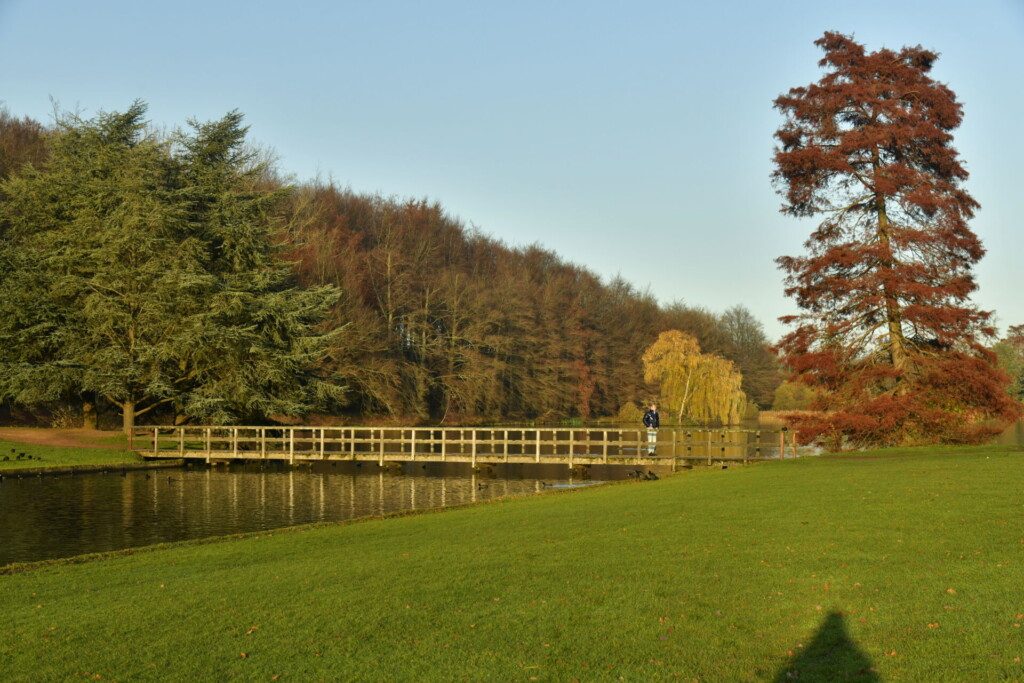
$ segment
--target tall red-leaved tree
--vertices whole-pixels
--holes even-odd
[[[993,336],[989,313],[978,310],[969,299],[976,286],[971,269],[985,253],[980,241],[967,224],[980,206],[963,187],[968,174],[951,142],[964,113],[952,89],[928,76],[938,54],[918,46],[869,52],[849,36],[828,31],[816,43],[825,53],[819,64],[825,73],[817,83],[791,89],[774,101],[785,120],[776,133],[774,183],[784,199],[782,212],[799,217],[817,217],[820,222],[805,244],[806,254],[777,259],[786,276],[786,293],[797,301],[801,314],[781,318],[794,327],[779,343],[784,361],[800,382],[822,388],[821,414],[799,425],[804,439],[844,436],[855,445],[977,441],[991,434],[1019,413],[1006,391],[1008,380],[982,342]]]

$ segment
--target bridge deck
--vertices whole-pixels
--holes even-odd
[[[147,459],[186,458],[207,460],[284,461],[294,464],[306,462],[345,461],[388,463],[419,462],[486,464],[559,464],[571,467],[592,465],[661,466],[677,467],[679,463],[752,461],[776,459],[787,449],[783,432],[732,429],[708,430],[660,429],[655,443],[648,443],[645,429],[545,428],[496,427],[488,428],[190,426],[170,427],[138,427],[132,434],[132,448]]]

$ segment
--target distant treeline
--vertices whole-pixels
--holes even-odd
[[[753,404],[768,407],[782,378],[760,323],[741,305],[720,314],[682,303],[660,306],[653,296],[617,278],[609,281],[538,246],[513,247],[461,224],[437,203],[360,194],[325,183],[291,183],[245,140],[245,129],[237,112],[216,123],[192,124],[192,133],[159,134],[143,126],[144,105],[123,114],[102,114],[89,121],[66,115],[51,127],[0,112],[0,224],[6,251],[4,297],[24,300],[18,307],[39,312],[0,326],[1,358],[10,372],[0,387],[8,404],[73,405],[147,401],[163,419],[261,420],[313,412],[340,416],[443,421],[594,418],[612,415],[657,395],[644,381],[641,355],[663,330],[677,329],[694,335],[703,351],[732,360],[743,374],[743,389]],[[145,355],[126,348],[121,364],[148,366],[130,378],[86,369],[100,354],[83,346],[71,359],[52,336],[60,325],[101,327],[117,344],[104,315],[129,330],[134,302],[97,290],[98,282],[138,282],[137,273],[80,255],[80,265],[43,258],[53,269],[70,268],[81,298],[58,305],[91,309],[89,319],[39,303],[59,283],[55,272],[33,283],[39,264],[15,264],[12,254],[60,249],[86,225],[107,226],[120,220],[118,231],[166,230],[167,240],[152,242],[154,249],[196,250],[196,259],[172,267],[200,278],[196,296],[210,301],[183,315],[169,305],[138,316],[181,315],[169,329],[192,328],[191,338],[171,343],[154,336]],[[136,225],[123,214],[145,204],[138,187],[122,188],[110,160],[120,153],[140,164],[162,165],[154,192],[163,203],[157,228]],[[239,367],[249,364],[252,329],[270,340],[252,352],[276,379],[268,384]],[[153,279],[153,296],[173,300],[189,295],[184,276],[169,283]],[[224,303],[242,280],[265,280],[247,289],[247,306]],[[209,338],[221,345],[212,359],[195,352],[196,341]],[[25,328],[34,326],[52,339],[49,346],[26,341]],[[77,185],[75,173],[111,178],[101,185]],[[27,382],[54,382],[56,391],[27,390]],[[121,125],[135,131],[117,141],[112,129]],[[275,353],[290,359],[287,367],[272,367]],[[139,268],[147,274],[159,261],[142,259]],[[140,161],[136,150],[149,145],[155,151]],[[108,159],[104,144],[124,147]],[[287,401],[259,394],[285,391]],[[266,311],[273,311],[279,322],[266,325]],[[212,388],[230,395],[213,402]]]

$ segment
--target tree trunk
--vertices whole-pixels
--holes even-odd
[[[126,435],[131,433],[134,427],[135,421],[135,413],[136,405],[134,401],[127,401],[122,404],[123,420],[123,430]]]
[[[883,284],[883,293],[885,304],[885,312],[889,337],[889,349],[891,362],[894,368],[902,371],[906,364],[906,342],[902,327],[902,316],[898,300],[888,284]],[[884,253],[884,266],[891,270],[894,265],[889,233],[889,225],[884,199],[879,195],[876,199],[878,222],[877,236]]]
[[[96,430],[98,421],[95,404],[91,401],[87,400],[82,403],[83,425],[83,429],[90,430]]]

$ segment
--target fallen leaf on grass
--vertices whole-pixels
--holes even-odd
[[[247,630],[245,634],[247,635],[251,635],[252,634],[259,629],[259,625],[252,625]]]
[[[939,628],[939,623],[937,622],[931,622],[933,623],[928,623],[927,626],[930,629],[935,629]]]
[[[240,658],[244,659],[249,657],[247,656],[249,656],[247,652],[240,652],[239,654]]]
[[[953,588],[951,587],[946,590],[947,593],[951,595],[954,595],[958,592]]]

